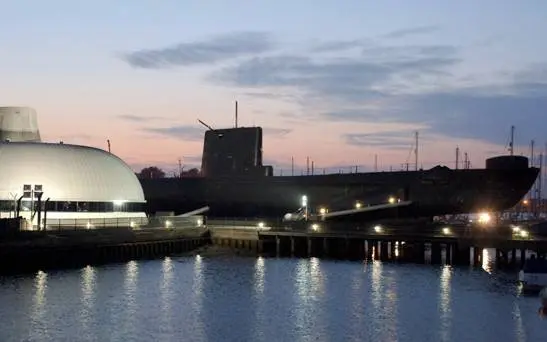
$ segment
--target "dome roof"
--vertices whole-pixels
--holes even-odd
[[[114,201],[145,202],[143,191],[139,181],[129,166],[119,158],[112,154],[102,150],[90,147],[75,145],[25,142],[0,143],[0,198],[6,200],[21,196],[23,192],[23,184],[42,185],[43,200],[49,197],[51,201],[71,201],[102,202]]]
[[[37,113],[33,108],[27,107],[0,107],[0,141],[3,142],[7,140],[12,141],[33,141],[38,142],[41,140],[37,121]]]

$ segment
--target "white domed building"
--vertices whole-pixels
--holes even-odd
[[[38,142],[41,140],[37,121],[37,114],[34,109],[27,107],[0,107],[0,141],[4,142],[7,141],[31,141]]]
[[[109,152],[91,147],[58,143],[45,143],[39,142],[40,137],[36,122],[35,112],[30,109],[25,113],[34,113],[34,118],[17,121],[11,117],[23,112],[20,106],[16,109],[0,108],[0,137],[4,138],[0,144],[0,217],[14,217],[18,215],[27,220],[29,229],[35,228],[60,229],[71,227],[83,227],[88,228],[108,226],[128,227],[145,223],[146,215],[144,211],[145,199],[141,185],[132,169],[119,158]]]

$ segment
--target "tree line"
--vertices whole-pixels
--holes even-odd
[[[156,166],[150,166],[144,168],[136,174],[139,179],[149,179],[166,178],[166,173],[162,169]],[[175,178],[198,177],[200,176],[200,171],[196,168],[192,168],[188,170],[183,170],[173,175]]]

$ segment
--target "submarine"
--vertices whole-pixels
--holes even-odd
[[[274,176],[272,165],[263,165],[263,131],[261,127],[237,127],[237,101],[236,103],[236,124],[234,128],[215,129],[200,121],[205,127],[201,171],[192,177],[139,179],[146,201],[144,210],[149,214],[171,211],[177,214],[193,212],[197,209],[208,207],[208,217],[281,219],[288,213],[295,213],[302,209],[302,199],[306,198],[305,212],[318,212],[329,209],[329,215],[354,209],[357,202],[364,213],[352,215],[350,219],[414,218],[487,211],[494,212],[509,209],[518,203],[534,184],[540,170],[529,166],[528,157],[509,155],[488,158],[483,169],[452,169],[440,165],[427,170],[322,174]],[[0,107],[0,141],[12,141],[41,142],[36,111],[29,107]]]
[[[147,203],[147,212],[151,214],[161,211],[186,212],[205,206],[209,207],[208,217],[221,218],[280,218],[301,208],[301,199],[305,196],[309,210],[345,210],[354,208],[355,202],[373,208],[384,208],[378,211],[370,210],[375,219],[392,217],[405,218],[426,217],[487,211],[494,212],[512,208],[524,197],[533,185],[539,173],[539,168],[530,167],[528,158],[523,156],[503,155],[486,159],[484,168],[472,169],[452,169],[441,165],[425,170],[325,174],[287,175],[274,176],[272,166],[264,165],[262,147],[263,131],[261,127],[239,127],[216,129],[209,128],[205,131],[200,175],[189,177],[140,179]],[[385,210],[384,204],[392,204],[397,210]]]

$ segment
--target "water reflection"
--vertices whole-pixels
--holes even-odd
[[[490,275],[476,269],[409,265],[400,263],[339,261],[256,258],[207,258],[182,256],[170,258],[48,273],[40,272],[30,277],[0,279],[0,315],[2,322],[0,341],[70,341],[93,340],[133,341],[146,340],[169,341],[302,341],[321,340],[344,341],[507,341],[542,341],[545,336],[545,321],[537,317],[538,298],[514,297],[514,283],[508,284],[506,275],[497,271]]]
[[[351,304],[350,309],[353,314],[354,321],[351,325],[352,335],[354,336],[353,340],[360,340],[362,333],[362,327],[366,325],[366,319],[365,312],[366,304],[364,303],[366,298],[362,293],[364,286],[366,274],[368,267],[369,263],[365,261],[363,269],[358,272],[353,272],[353,275],[351,279],[351,296],[352,300],[350,300]]]
[[[514,314],[515,324],[515,337],[516,341],[521,342],[523,342],[527,340],[526,338],[526,334],[524,330],[521,313],[520,307],[518,302],[515,301],[513,305],[514,305],[513,316]]]
[[[192,290],[192,305],[194,320],[193,318],[192,327],[193,333],[197,338],[199,340],[204,338],[205,334],[204,320],[203,319],[205,313],[203,312],[204,290],[204,282],[205,272],[203,262],[203,258],[199,254],[194,257],[194,260]]]
[[[265,278],[265,262],[264,257],[260,256],[256,258],[254,265],[254,294],[256,300],[254,304],[255,309],[254,312],[256,325],[268,324],[268,308],[265,304],[264,292],[265,288],[264,286]],[[253,331],[254,337],[253,339],[257,341],[264,341],[268,339],[264,334],[262,329],[258,329],[254,328]]]
[[[316,299],[322,297],[325,293],[325,287],[324,285],[325,281],[325,277],[321,271],[320,259],[315,257],[309,258],[309,271],[311,287],[313,295]]]
[[[388,274],[384,274],[384,264],[380,261],[373,261],[371,267],[371,285],[372,289],[371,300],[374,314],[373,327],[375,334],[387,335],[389,340],[397,340],[397,308],[396,281]]]
[[[494,257],[494,256],[490,254],[492,250],[485,248],[482,251],[481,259],[482,259],[481,265],[484,270],[488,273],[491,273],[493,269]]]
[[[264,277],[265,273],[264,264],[265,266],[264,257],[260,256],[256,258],[254,269],[254,284],[255,294],[261,296],[262,296],[264,291]]]
[[[173,290],[172,286],[174,269],[173,260],[169,257],[165,257],[162,263],[162,277],[160,285],[160,292],[161,306],[160,310],[162,319],[162,330],[171,331],[172,327],[171,317],[172,307],[171,308]]]
[[[31,318],[31,336],[35,334],[39,335],[34,337],[30,340],[45,338],[48,334],[48,328],[45,324],[44,321],[46,317],[46,303],[47,279],[48,275],[42,271],[38,271],[35,277],[34,282],[34,286],[35,292],[34,292],[32,309]]]
[[[94,309],[95,303],[96,272],[95,268],[88,265],[81,270],[81,283],[80,320],[84,332],[82,333],[89,339],[94,333],[91,327],[93,323],[95,315]]]
[[[451,307],[450,285],[452,274],[452,270],[450,266],[446,265],[442,268],[440,279],[440,293],[439,297],[440,315],[440,325],[441,341],[451,341],[450,337],[451,323],[452,319],[450,307]]]
[[[399,248],[400,250],[400,244],[402,244],[398,241],[394,242],[391,242],[391,244],[396,244],[393,246],[395,247],[391,249],[394,250],[395,255],[393,256],[391,256],[391,258],[396,257],[394,258],[398,258],[400,253]]]
[[[382,269],[382,263],[378,261],[373,261],[371,268],[371,277],[372,295],[372,299],[371,297],[373,307],[375,312],[379,311],[381,307],[382,303],[381,283]]]
[[[125,309],[122,314],[123,315],[124,327],[123,332],[134,331],[136,328],[135,323],[135,317],[137,313],[138,274],[139,274],[138,263],[132,259],[131,261],[127,262],[125,267],[124,288],[123,301],[125,305]]]
[[[326,338],[326,333],[324,330],[325,324],[315,310],[317,304],[322,298],[323,279],[322,278],[319,259],[315,258],[309,259],[300,259],[297,263],[295,274],[296,297],[295,316],[295,329],[305,332],[299,338],[303,340],[309,340],[320,341]]]

